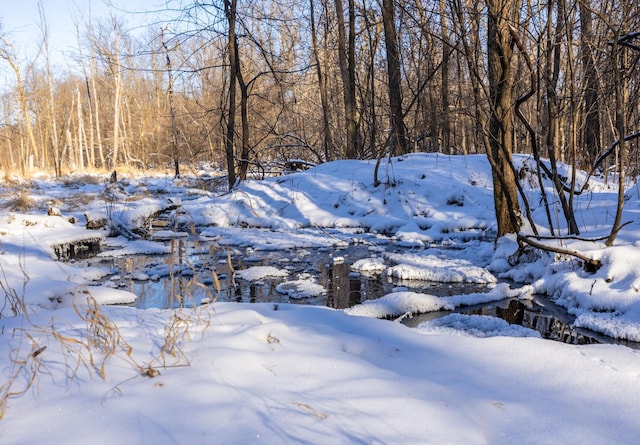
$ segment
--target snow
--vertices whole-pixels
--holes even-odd
[[[36,393],[10,399],[0,434],[3,443],[86,443],[88,437],[93,444],[188,443],[439,443],[500,444],[525,443],[635,443],[640,430],[635,413],[640,397],[639,386],[640,354],[627,348],[607,346],[571,346],[533,338],[502,336],[480,338],[440,333],[423,334],[396,323],[349,316],[340,312],[318,307],[258,304],[253,305],[222,303],[202,309],[189,325],[191,341],[184,344],[184,359],[169,357],[166,368],[161,368],[157,341],[172,317],[168,311],[146,311],[143,317],[133,308],[103,308],[133,351],[129,357],[123,351],[107,360],[104,381],[91,365],[66,370],[76,378],[64,379],[62,344],[43,334],[37,337],[40,346],[49,346],[39,356],[42,370],[52,373],[38,376]],[[86,326],[70,309],[59,309],[54,327],[62,335],[77,339]],[[3,355],[18,344],[18,338],[10,338],[1,345]],[[33,323],[45,326],[48,314],[38,314]],[[13,329],[18,320],[4,320],[5,332]],[[159,374],[149,378],[148,363],[159,368]],[[13,390],[24,389],[22,378]]]
[[[281,269],[271,266],[254,266],[246,269],[237,271],[237,277],[249,281],[258,281],[264,278],[269,277],[286,277],[290,274],[285,270]]]
[[[640,430],[636,412],[640,399],[640,351],[612,344],[575,346],[546,340],[529,330],[492,317],[451,313],[411,327],[387,319],[509,299],[529,299],[533,293],[544,294],[576,317],[574,325],[623,339],[640,340],[640,198],[638,188],[629,188],[623,221],[628,221],[612,248],[597,240],[608,234],[616,201],[615,182],[593,177],[585,193],[576,197],[574,206],[582,234],[580,239],[564,238],[560,246],[602,261],[603,267],[591,274],[576,259],[519,248],[513,236],[495,240],[490,168],[484,156],[412,155],[381,161],[381,186],[372,187],[374,161],[337,161],[281,177],[242,183],[234,192],[219,195],[190,187],[189,181],[169,179],[171,175],[125,178],[105,192],[104,178],[84,176],[58,182],[43,175],[24,183],[4,181],[0,190],[0,288],[5,296],[0,318],[0,444],[46,443],[138,444],[145,443],[366,443],[567,444],[636,443]],[[112,286],[113,270],[56,261],[54,246],[101,238],[105,249],[100,257],[120,257],[137,253],[160,255],[172,251],[165,243],[134,238],[125,228],[137,228],[159,211],[178,204],[172,223],[179,233],[226,248],[240,248],[256,258],[268,251],[291,252],[280,264],[249,266],[235,273],[249,283],[275,276],[283,280],[275,289],[297,303],[207,303],[195,308],[139,309],[129,306],[137,296]],[[376,300],[365,300],[344,311],[309,305],[328,291],[310,274],[291,274],[284,265],[317,249],[329,252],[335,265],[349,260],[342,248],[358,245],[369,249],[369,255],[349,265],[353,273],[464,283],[485,288],[442,297],[399,288]],[[548,235],[535,176],[523,184],[541,234]],[[95,231],[83,228],[84,215],[109,221],[128,236],[108,237],[111,228]],[[30,211],[8,208],[18,183],[37,204]],[[168,272],[170,266],[159,263],[137,279],[152,279]],[[51,202],[62,216],[44,216]],[[518,169],[532,160],[525,156],[515,156]],[[565,235],[559,216],[554,229]],[[226,261],[226,251],[211,261]],[[546,192],[552,197],[554,188],[545,182]]]
[[[370,258],[366,258],[360,259],[356,261],[351,265],[351,269],[363,273],[373,273],[380,272],[386,270],[386,266],[383,258],[377,257],[372,257]]]
[[[276,286],[276,291],[280,293],[288,295],[291,299],[303,299],[320,296],[326,292],[324,287],[316,283],[310,278],[304,278],[296,280],[284,282]]]
[[[427,334],[438,333],[443,333],[455,335],[462,335],[481,338],[498,336],[515,337],[540,337],[540,332],[517,325],[510,324],[504,320],[494,317],[478,315],[450,314],[436,319],[421,323],[416,327],[416,331]]]
[[[408,312],[413,313],[421,313],[432,312],[440,310],[450,310],[455,309],[453,305],[447,303],[442,299],[432,295],[403,291],[390,293],[376,300],[368,300],[361,304],[353,306],[344,310],[347,314],[361,316],[366,316],[376,318],[382,318],[400,315]]]
[[[441,297],[420,293],[403,291],[393,292],[374,300],[369,300],[346,309],[345,312],[352,315],[364,316],[376,318],[384,318],[401,315],[407,313],[416,314],[432,312],[443,310],[452,310],[460,306],[468,306],[502,300],[513,297],[528,298],[531,294],[532,290],[531,286],[524,286],[518,289],[511,289],[507,283],[501,283],[487,292],[480,292]]]
[[[390,255],[389,259],[401,263],[386,270],[387,274],[398,278],[405,279],[425,280],[439,282],[457,282],[480,283],[496,283],[498,279],[485,269],[481,267],[474,266],[465,260],[450,260],[429,255],[427,256],[413,256],[403,255],[401,256],[397,255]]]

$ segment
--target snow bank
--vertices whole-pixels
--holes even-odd
[[[377,257],[373,257],[371,258],[366,258],[358,260],[353,263],[350,268],[355,271],[363,273],[369,273],[373,274],[378,273],[383,271],[388,267],[385,263],[383,258]]]
[[[59,309],[53,323],[49,313],[32,316],[35,325],[54,328],[68,343],[64,345],[43,330],[32,331],[39,349],[37,378],[24,395],[11,398],[0,429],[0,441],[5,445],[32,443],[86,444],[89,437],[92,445],[155,443],[250,443],[279,444],[318,443],[450,443],[507,445],[554,443],[592,445],[606,443],[635,444],[640,433],[636,410],[640,400],[640,354],[627,348],[610,346],[571,346],[534,338],[503,336],[476,338],[431,330],[427,336],[397,323],[344,315],[341,311],[299,305],[243,304],[220,304],[193,312],[181,312],[104,307],[104,312],[129,349],[109,357],[104,364],[104,381],[100,376],[101,363],[73,368],[75,356],[64,352],[84,339],[87,325],[72,309]],[[22,317],[0,319],[0,331],[5,333],[6,341],[0,342],[0,356],[29,357],[34,351],[24,334],[30,327]],[[167,356],[167,367],[161,367],[160,351],[174,315],[188,322],[189,338],[177,343],[185,358]],[[468,321],[449,319],[457,331],[483,326],[504,334],[505,330],[491,321],[474,319]],[[27,372],[14,383],[13,391],[23,390]],[[4,361],[3,379],[17,369]],[[93,350],[96,361],[103,355]]]
[[[379,171],[382,185],[373,187],[373,172],[375,161],[343,160],[322,164],[307,171],[261,181],[245,181],[232,193],[216,198],[214,203],[190,211],[198,224],[223,227],[239,225],[283,230],[312,227],[338,228],[363,227],[371,231],[397,234],[399,241],[425,243],[450,239],[470,240],[480,238],[495,226],[493,212],[486,204],[491,198],[490,172],[481,156],[457,157],[441,157],[431,154],[414,154],[382,161]],[[456,184],[454,196],[465,196],[459,201],[452,200],[452,184]],[[473,170],[464,168],[465,164],[473,164]]]

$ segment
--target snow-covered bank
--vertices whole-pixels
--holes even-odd
[[[42,180],[30,190],[36,206],[29,212],[8,209],[0,215],[0,285],[6,297],[0,311],[0,358],[0,398],[6,411],[0,423],[0,443],[108,443],[428,443],[561,443],[565,444],[635,443],[640,432],[635,412],[640,396],[640,355],[629,348],[609,345],[571,346],[530,337],[535,333],[487,317],[451,316],[412,328],[374,317],[429,311],[515,296],[527,299],[532,292],[544,292],[577,316],[576,324],[623,338],[640,340],[640,199],[637,188],[630,189],[623,221],[633,221],[623,228],[614,247],[576,239],[562,240],[563,246],[601,260],[603,267],[595,273],[585,272],[576,260],[528,250],[516,258],[516,241],[506,236],[495,244],[490,171],[484,156],[452,157],[418,154],[382,162],[382,185],[373,188],[373,161],[340,161],[284,177],[244,182],[236,191],[219,196],[191,188],[187,181],[164,178],[127,178],[119,188],[117,200],[102,193],[105,184],[68,185]],[[194,310],[139,310],[127,307],[91,308],[92,299],[104,304],[131,301],[135,294],[96,285],[99,278],[118,272],[101,267],[86,268],[54,261],[52,243],[109,233],[89,231],[65,218],[113,218],[118,225],[135,227],[155,212],[174,206],[170,227],[223,246],[241,246],[250,255],[285,249],[332,249],[352,244],[367,246],[370,256],[352,265],[353,273],[396,276],[409,283],[424,279],[485,285],[488,291],[438,297],[400,288],[382,298],[344,311],[292,305],[215,303]],[[596,178],[574,204],[583,238],[597,238],[609,233],[616,191]],[[286,281],[280,292],[323,294],[311,276],[290,276],[283,266],[237,271],[247,282],[276,274]],[[105,240],[113,255],[168,252],[167,246],[152,240],[131,240],[122,237]],[[0,184],[0,207],[16,194],[9,183]],[[525,190],[532,205],[541,203],[535,183],[527,181]],[[52,200],[66,217],[43,216]],[[413,250],[402,255],[388,251],[397,244]],[[96,332],[87,320],[98,321],[109,329]],[[546,216],[535,206],[533,216],[542,225]],[[496,282],[504,278],[515,281],[509,286]],[[518,166],[529,160],[518,156]]]
[[[103,308],[133,352],[128,356],[123,352],[107,361],[103,381],[94,368],[79,366],[73,379],[64,376],[64,364],[74,366],[51,337],[37,336],[39,346],[49,346],[37,356],[40,371],[32,392],[12,399],[0,429],[0,441],[4,444],[32,443],[91,444],[246,443],[289,444],[299,443],[520,444],[562,443],[567,444],[635,443],[640,432],[635,411],[640,400],[640,354],[624,347],[602,346],[572,346],[531,338],[500,335],[488,339],[445,334],[420,334],[400,324],[367,318],[353,317],[325,308],[270,304],[242,305],[224,303],[202,309],[189,326],[191,341],[183,345],[186,358],[150,377],[141,375],[137,365],[158,366],[159,344],[169,320],[169,311],[138,311],[128,308]],[[80,340],[86,326],[70,309],[61,309],[56,315],[55,328],[64,336]],[[5,357],[25,339],[14,335],[0,345],[0,354]],[[25,326],[16,319],[3,319],[4,334]],[[32,321],[45,326],[51,314],[41,314]],[[22,376],[13,390],[19,390],[28,376]],[[31,349],[27,346],[17,358],[23,358]]]

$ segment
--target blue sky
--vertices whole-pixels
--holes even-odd
[[[113,11],[113,15],[137,17],[129,13],[136,11],[148,11],[157,9],[165,4],[165,0],[42,0],[49,31],[50,48],[51,56],[55,64],[65,63],[64,53],[71,51],[78,46],[74,21],[82,20],[91,17],[96,19],[109,17],[109,12]],[[32,57],[42,39],[38,6],[38,0],[3,0],[0,9],[0,21],[2,25],[2,32],[14,46],[20,58],[28,59]]]

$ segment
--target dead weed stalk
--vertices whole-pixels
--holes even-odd
[[[31,346],[29,352],[21,357],[19,349],[13,349],[10,354],[11,367],[7,381],[0,386],[0,419],[2,419],[6,413],[9,399],[18,397],[27,392],[34,384],[44,365],[40,357],[46,348],[46,346],[41,346],[35,338],[27,332],[27,337],[31,342]]]
[[[86,322],[86,333],[84,339],[90,350],[95,350],[100,351],[103,355],[100,363],[95,363],[91,353],[91,364],[99,374],[102,379],[106,379],[105,364],[110,357],[117,356],[124,358],[137,368],[141,368],[131,356],[133,349],[122,336],[118,327],[114,322],[110,320],[98,304],[94,297],[88,295],[86,306],[78,307],[75,303],[73,306],[75,311],[80,318]]]

